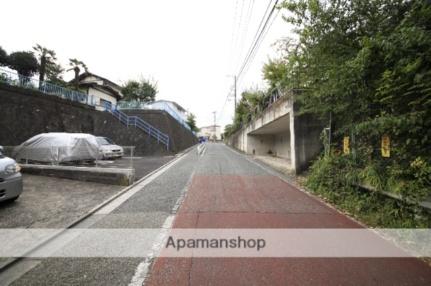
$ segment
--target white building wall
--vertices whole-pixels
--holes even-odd
[[[114,97],[101,91],[90,87],[88,90],[88,95],[90,99],[96,105],[96,109],[99,110],[104,110],[104,106],[101,103],[100,99],[103,99],[107,101],[111,102],[112,105],[116,105],[117,103],[117,99]]]
[[[187,121],[187,115],[185,112],[178,110],[174,104],[168,101],[165,101],[162,100],[147,104],[147,109],[164,110],[166,105],[176,113],[182,120]]]
[[[205,126],[207,127],[202,127],[198,133],[198,136],[202,136],[207,137],[210,139],[213,139],[214,134],[218,140],[221,140],[221,127],[217,125],[214,131],[214,126]]]

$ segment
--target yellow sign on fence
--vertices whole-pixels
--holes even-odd
[[[348,136],[345,136],[343,140],[343,150],[344,154],[350,154],[350,141]]]
[[[381,139],[381,151],[382,157],[390,157],[390,139],[388,135],[383,135]]]

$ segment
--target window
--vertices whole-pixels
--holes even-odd
[[[109,101],[104,99],[100,99],[100,104],[102,107],[109,108],[112,106],[112,102]]]

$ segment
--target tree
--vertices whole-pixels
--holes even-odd
[[[234,126],[231,124],[227,124],[224,129],[224,137],[227,138],[231,136],[234,133],[235,129],[234,131]]]
[[[8,56],[6,51],[0,46],[0,66],[7,66],[8,64]]]
[[[124,96],[124,100],[128,101],[149,102],[153,102],[158,92],[157,88],[157,84],[145,79],[141,79],[140,81],[132,80],[127,81],[125,85],[124,85],[122,89],[122,93]]]
[[[268,96],[263,92],[259,90],[250,90],[252,89],[242,92],[240,100],[236,107],[232,127],[230,127],[230,133],[232,133],[251,121],[254,116],[260,113],[260,112],[265,106]]]
[[[378,37],[388,39],[390,34],[408,13],[412,4],[424,1],[385,0],[375,1],[353,1],[331,0],[326,1],[308,0],[284,1],[283,6],[290,12],[287,21],[296,26],[299,38],[295,55],[292,51],[289,57],[288,72],[293,79],[293,74],[301,74],[299,86],[308,88],[297,98],[301,101],[303,111],[314,113],[325,119],[331,113],[335,122],[339,122],[345,125],[354,125],[354,122],[364,120],[379,108],[369,108],[371,96],[376,91],[376,83],[384,69],[383,63],[385,56],[377,49],[370,47]]]
[[[287,73],[287,66],[285,62],[280,59],[276,60],[271,60],[270,58],[269,62],[264,65],[263,70],[263,76],[265,80],[266,80],[268,84],[270,89],[272,89],[286,85]]]
[[[46,75],[49,82],[62,86],[66,86],[67,84],[64,80],[62,76],[64,71],[64,68],[59,64],[52,64],[47,71]]]
[[[74,70],[74,84],[75,90],[78,90],[79,88],[79,77],[81,69],[82,68],[86,71],[84,72],[88,72],[88,68],[85,64],[85,63],[81,61],[74,58],[75,59],[69,59],[69,65],[71,68],[66,71]]]
[[[48,49],[38,44],[35,44],[37,45],[33,47],[34,51],[38,54],[39,66],[39,81],[44,81],[45,79],[45,75],[49,74],[50,72],[52,75],[52,69],[56,69],[58,72],[58,64],[56,64],[56,60],[57,60],[55,51],[51,50]]]
[[[15,52],[9,55],[8,59],[8,63],[9,67],[17,71],[21,77],[22,81],[23,80],[22,76],[26,77],[30,77],[35,74],[38,70],[39,66],[36,58],[32,52],[21,51],[19,52]]]
[[[356,159],[362,169],[377,168],[381,181],[386,180],[392,191],[399,180],[398,189],[402,196],[416,199],[431,192],[431,156],[429,149],[431,142],[431,45],[431,6],[429,1],[415,0],[346,1],[340,0],[290,0],[283,3],[283,7],[289,11],[288,22],[296,26],[298,38],[296,53],[291,53],[287,58],[287,79],[300,74],[299,85],[305,87],[297,97],[301,111],[316,115],[325,121],[331,118],[331,127],[334,142],[340,142],[343,136],[354,135],[355,141]],[[383,134],[391,136],[391,157],[382,159],[377,147]]]
[[[198,132],[200,129],[196,126],[196,122],[195,115],[191,113],[188,114],[190,115],[188,115],[186,123],[187,123],[193,132]]]

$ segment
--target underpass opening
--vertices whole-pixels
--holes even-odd
[[[283,168],[292,169],[291,158],[292,158],[291,151],[291,141],[290,118],[289,113],[247,134],[247,153],[252,154],[265,161],[272,164],[282,165]]]

